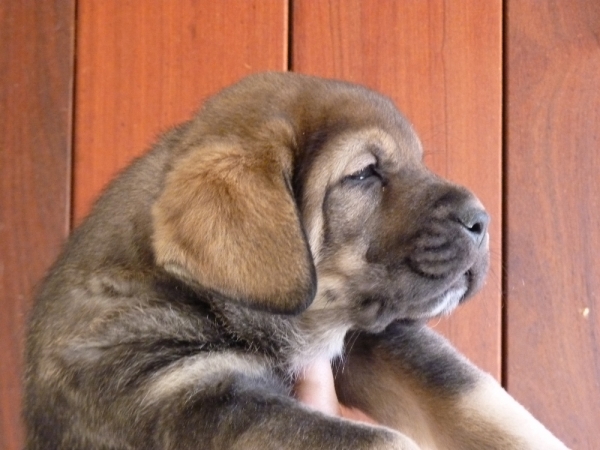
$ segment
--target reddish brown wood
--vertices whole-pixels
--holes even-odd
[[[87,213],[94,198],[109,179],[136,156],[145,151],[159,133],[174,124],[189,118],[206,96],[250,73],[267,70],[285,70],[287,66],[287,2],[283,0],[233,0],[225,2],[187,0],[165,1],[81,0],[78,4],[77,94],[75,154],[74,214],[76,223]]]
[[[474,190],[486,205],[492,216],[492,266],[489,281],[483,293],[459,310],[451,319],[433,325],[445,334],[480,366],[496,376],[500,377],[501,335],[501,111],[501,2],[470,0],[450,2],[439,0],[424,1],[334,0],[315,2],[308,0],[295,0],[293,15],[293,70],[359,82],[389,94],[413,122],[424,143],[427,162],[435,171]]]
[[[535,413],[573,449],[597,449],[600,441],[600,236],[600,4],[597,0],[542,2],[533,0],[508,0],[508,53],[507,128],[508,132],[507,277],[508,338],[507,343],[507,384],[509,391]]]
[[[15,450],[23,448],[23,433],[20,419],[22,352],[24,324],[35,286],[56,255],[68,229],[73,55],[74,31],[74,0],[55,0],[42,2],[24,1],[0,1],[0,146],[0,450]]]

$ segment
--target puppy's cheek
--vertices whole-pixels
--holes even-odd
[[[402,317],[401,308],[391,299],[387,299],[380,296],[372,296],[356,299],[356,306],[353,311],[352,317],[356,328],[366,331],[376,333],[382,331],[393,321]]]

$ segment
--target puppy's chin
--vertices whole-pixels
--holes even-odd
[[[430,310],[414,317],[414,319],[428,320],[436,317],[449,315],[461,302],[463,300],[468,289],[466,286],[453,286],[440,296],[434,299],[433,305]]]
[[[467,270],[445,288],[442,288],[441,293],[436,294],[408,311],[406,319],[423,320],[428,320],[442,316],[446,316],[453,312],[456,307],[476,294],[483,286],[489,263],[489,255],[486,250],[476,257],[475,263]]]
[[[382,331],[391,323],[395,321],[418,322],[425,322],[433,318],[450,314],[472,291],[471,278],[468,271],[441,291],[430,296],[413,302],[409,300],[402,302],[401,294],[398,298],[388,298],[373,296],[367,296],[358,302],[358,306],[353,313],[354,322],[354,328],[375,333]]]

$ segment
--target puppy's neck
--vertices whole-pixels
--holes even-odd
[[[274,365],[294,376],[315,360],[321,358],[334,359],[342,354],[344,343],[344,338],[350,327],[348,320],[339,310],[323,308],[320,301],[315,301],[306,311],[294,316],[279,315],[242,306],[238,303],[220,301],[213,303],[213,308],[223,326],[235,340],[246,342],[246,347],[257,353],[261,353],[271,358]]]
[[[291,352],[290,367],[292,371],[297,372],[317,359],[321,359],[325,358],[331,360],[341,355],[343,351],[344,343],[344,339],[350,327],[349,323],[340,311],[333,309],[320,308],[311,306],[303,313],[298,318],[297,326],[303,339],[302,342],[297,343],[293,352]]]

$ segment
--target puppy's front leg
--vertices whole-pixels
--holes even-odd
[[[282,392],[277,393],[277,386],[263,377],[253,377],[247,374],[236,373],[220,379],[217,383],[199,390],[195,388],[196,393],[192,394],[188,391],[164,398],[158,403],[154,402],[151,409],[156,413],[160,411],[161,419],[155,435],[160,444],[160,448],[177,449],[284,450],[350,450],[419,450],[415,443],[405,436],[390,429],[362,424],[325,415],[305,407]]]
[[[379,335],[360,334],[351,338],[349,353],[337,371],[336,384],[340,400],[347,405],[360,408],[381,423],[398,430],[414,439],[423,449],[442,450],[566,450],[565,446],[519,404],[491,377],[475,367],[459,354],[441,337],[426,327],[394,323]]]

